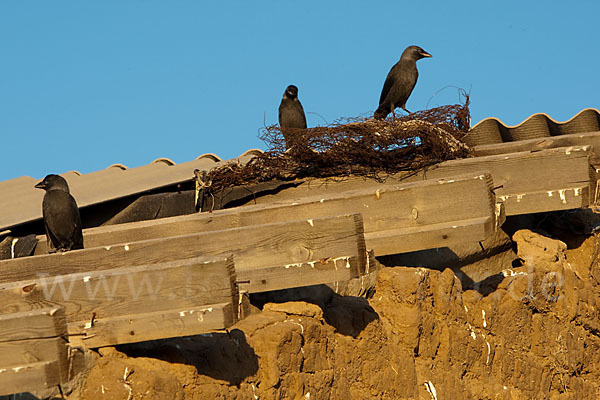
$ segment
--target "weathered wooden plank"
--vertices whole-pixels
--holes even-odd
[[[114,243],[169,236],[175,234],[182,234],[262,224],[266,222],[283,222],[298,219],[310,219],[359,211],[363,216],[365,233],[368,234],[384,230],[402,229],[470,219],[480,217],[494,216],[494,195],[491,190],[493,185],[489,174],[479,173],[471,173],[446,179],[437,179],[393,185],[380,184],[375,187],[344,192],[314,196],[295,200],[288,200],[267,204],[255,205],[186,216],[90,229],[84,232],[86,247],[114,245]],[[37,246],[43,249],[45,240]],[[376,254],[381,255],[380,249],[375,248]],[[442,241],[436,247],[444,246]]]
[[[481,241],[492,235],[495,229],[494,219],[490,216],[453,222],[407,228],[396,230],[389,230],[366,234],[365,239],[368,247],[378,249],[377,255],[385,255],[401,253],[429,248],[445,247],[453,244],[462,243],[471,243]]]
[[[5,368],[0,368],[0,395],[7,395],[26,392],[38,391],[61,383],[58,361],[42,361]]]
[[[589,158],[592,153],[591,146],[576,146],[572,147],[550,149],[537,152],[524,152],[448,161],[443,164],[444,173],[448,171],[461,171],[475,166],[479,169],[491,171],[495,186],[503,186],[496,191],[496,195],[511,194],[541,190],[548,188],[569,187],[589,183]],[[434,170],[430,171],[435,176],[441,171]],[[508,216],[512,214],[507,210]]]
[[[594,212],[598,212],[598,207],[600,204],[600,157],[594,154],[594,155],[590,157],[590,207],[596,211]]]
[[[40,338],[0,342],[0,369],[13,367],[21,365],[43,361],[56,361],[59,368],[59,376],[67,377],[67,353],[68,342],[66,337],[54,337],[50,338]]]
[[[67,381],[68,371],[67,327],[63,308],[47,307],[40,309],[38,304],[38,309],[0,314],[0,394],[21,393],[20,386],[15,386],[13,382],[31,381],[31,385],[26,387],[37,390],[47,388],[46,384],[53,385]],[[48,371],[40,366],[40,362],[51,363],[55,370],[48,375]],[[7,307],[11,309],[15,307]]]
[[[372,289],[374,289],[377,275],[377,272],[382,266],[375,257],[374,251],[370,250],[368,252],[366,269],[364,274],[356,278],[332,282],[326,285],[336,293],[342,296],[365,296]]]
[[[21,290],[25,282],[6,283],[0,291],[0,308],[28,307],[35,308],[43,304],[53,304],[63,306],[67,323],[81,322],[81,326],[92,325],[96,319],[117,316],[176,309],[180,310],[216,303],[224,303],[237,304],[238,292],[232,258],[208,259],[204,256],[194,258],[154,264],[53,276],[39,278],[36,283],[27,285],[28,291]],[[70,335],[82,332],[69,330]],[[235,322],[236,310],[231,319]]]
[[[496,232],[497,232],[499,228],[503,225],[506,220],[506,213],[504,204],[501,202],[497,202],[496,205]]]
[[[165,338],[200,334],[223,329],[233,325],[234,306],[230,303],[217,304],[151,312],[146,312],[107,318],[102,318],[95,321],[93,325],[82,325],[78,323],[70,323],[69,330],[73,332],[83,332],[85,334],[71,337],[71,345],[76,346],[81,346],[85,348],[91,348]]]
[[[495,144],[491,144],[474,146],[473,150],[476,156],[484,156],[519,152],[534,151],[538,151],[547,149],[560,147],[579,146],[591,145],[595,149],[600,149],[600,132],[591,132],[585,133],[570,134],[524,140]]]
[[[47,307],[39,309],[32,309],[21,303],[15,303],[12,305],[0,303],[0,343],[7,341],[13,341],[25,339],[48,338],[52,337],[65,336],[67,332],[66,321],[64,311],[61,306]]]
[[[48,275],[45,277],[105,270],[117,267],[159,263],[174,259],[190,258],[201,254],[207,256],[215,256],[234,253],[237,271],[285,265],[316,260],[329,257],[355,256],[364,269],[366,249],[364,242],[362,219],[360,213],[340,216],[252,226],[171,237],[96,248],[72,251],[64,253],[0,261],[0,282],[6,283],[2,287],[6,287],[9,282],[21,281],[19,285],[40,281],[40,272]]]
[[[315,259],[308,261],[295,263],[258,269],[253,269],[239,270],[238,275],[241,290],[251,293],[263,292],[280,289],[298,287],[340,281],[348,280],[359,276],[364,268],[360,262],[364,262],[354,255],[331,258]]]
[[[570,146],[531,152],[522,152],[446,161],[426,170],[411,174],[402,173],[388,176],[385,183],[409,182],[427,179],[438,179],[455,175],[485,171],[490,173],[494,183],[496,196],[516,196],[524,193],[580,187],[590,184],[589,159],[592,152],[591,146]],[[350,177],[342,181],[316,179],[282,191],[274,195],[257,198],[256,202],[262,204],[285,199],[295,199],[308,196],[333,194],[360,188],[364,189],[376,187],[381,184],[374,180],[358,177]],[[531,213],[552,211],[552,204],[544,203],[540,204],[534,200],[523,202],[517,209],[513,210],[510,203],[506,205],[506,215],[516,215],[524,212]],[[582,204],[589,204],[591,200],[583,195]]]
[[[531,192],[526,192],[518,194],[499,195],[498,198],[507,208],[511,210],[512,215],[526,214],[530,213],[531,207],[530,205],[536,203],[540,209],[553,210],[563,210],[587,207],[589,204],[589,193],[590,189],[589,185],[579,186],[580,187],[562,188]]]

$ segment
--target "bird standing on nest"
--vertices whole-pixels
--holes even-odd
[[[301,134],[297,129],[306,129],[307,126],[305,114],[302,106],[298,98],[298,88],[293,85],[289,85],[286,89],[279,107],[279,122],[286,144],[286,149],[291,148],[294,142],[295,136]]]
[[[46,176],[43,180],[34,186],[46,191],[42,204],[43,218],[45,226],[49,252],[64,251],[79,249],[83,249],[83,245],[82,226],[79,211],[75,199],[71,196],[69,188],[65,179],[58,175],[51,174]]]
[[[374,114],[374,119],[385,119],[389,113],[394,111],[398,106],[407,112],[410,113],[406,108],[406,103],[416,84],[418,77],[418,72],[416,62],[419,59],[432,56],[421,48],[417,46],[409,46],[403,52],[400,59],[391,69],[387,76],[382,90],[378,107]]]

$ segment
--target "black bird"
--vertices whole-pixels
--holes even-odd
[[[71,195],[67,182],[62,176],[51,174],[46,176],[43,180],[34,186],[46,191],[42,204],[42,208],[48,246],[50,254],[57,251],[65,251],[83,248],[83,244],[82,227],[80,215],[75,199]]]
[[[306,129],[307,126],[305,114],[302,106],[298,98],[298,88],[293,85],[289,85],[286,89],[279,107],[279,123],[286,142],[286,149],[292,147],[295,137],[300,133],[295,129]]]
[[[409,46],[403,52],[400,59],[391,69],[386,78],[381,94],[378,107],[374,114],[374,119],[384,119],[390,112],[394,112],[395,108],[400,107],[406,111],[409,112],[406,108],[406,103],[413,90],[418,78],[418,72],[416,62],[419,59],[432,56],[421,48],[417,46]]]

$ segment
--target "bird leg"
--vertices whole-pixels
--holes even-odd
[[[407,110],[405,106],[401,106],[403,107],[401,108],[409,114],[410,114],[412,113],[408,110]]]

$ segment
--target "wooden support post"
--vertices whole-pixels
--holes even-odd
[[[28,311],[6,312],[20,307],[13,304],[0,312],[0,395],[42,390],[67,381],[68,373],[67,325],[63,309],[59,307],[46,307]]]
[[[60,376],[59,371],[61,366],[58,360],[48,361],[33,362],[0,369],[0,395],[4,395],[43,390],[60,384]]]

